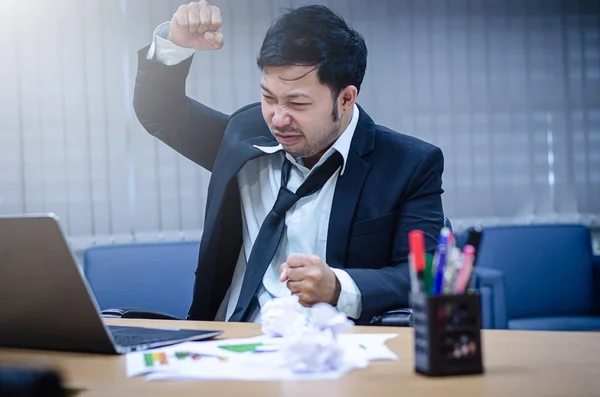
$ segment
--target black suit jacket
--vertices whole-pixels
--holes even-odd
[[[373,316],[394,308],[408,306],[410,283],[408,267],[408,232],[414,229],[424,230],[428,252],[433,252],[439,232],[443,225],[442,189],[443,156],[440,149],[428,143],[375,124],[364,109],[360,108],[360,115],[348,156],[345,172],[337,181],[331,210],[325,261],[332,267],[344,269],[354,280],[362,294],[362,313],[356,323],[367,323]],[[242,245],[241,206],[236,174],[246,162],[264,154],[252,145],[277,146],[262,116],[259,104],[248,105],[230,116],[211,109],[187,97],[185,93],[185,84],[192,59],[175,66],[167,66],[146,59],[147,47],[139,52],[134,98],[134,106],[137,116],[146,130],[180,153],[212,173],[208,190],[205,221],[194,288],[194,298],[187,318],[197,320],[213,320],[232,280],[233,271]]]

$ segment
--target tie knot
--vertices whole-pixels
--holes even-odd
[[[291,169],[291,163],[285,158],[282,170],[282,184],[272,211],[282,218],[285,214],[300,198],[311,195],[320,190],[323,186],[343,163],[343,158],[340,153],[336,151],[321,165],[315,169],[298,189],[296,193],[291,192],[286,186]]]
[[[343,157],[338,151],[334,151],[320,166],[313,170],[306,180],[298,189],[296,193],[301,197],[311,195],[322,188],[323,186],[343,164]]]
[[[277,198],[274,205],[272,209],[273,212],[280,216],[284,216],[285,214],[300,198],[298,195],[292,192],[288,188],[281,186]]]

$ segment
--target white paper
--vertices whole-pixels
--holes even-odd
[[[339,334],[337,340],[343,352],[341,363],[336,369],[316,372],[295,372],[287,366],[284,351],[285,338],[277,338],[262,336],[252,338],[190,342],[146,351],[129,353],[126,357],[127,377],[146,375],[146,380],[186,379],[268,381],[316,379],[337,379],[352,370],[366,367],[371,360],[395,360],[399,358],[385,346],[385,341],[396,336],[396,334]]]
[[[292,294],[291,296],[279,298],[267,302],[261,309],[262,332],[266,335],[276,337],[280,336],[284,337],[289,335],[295,331],[306,326],[306,314],[299,302],[298,296]]]
[[[182,379],[289,380],[294,379],[336,379],[354,369],[365,368],[371,360],[398,360],[397,356],[385,346],[385,342],[396,334],[350,334],[344,333],[355,325],[332,305],[325,303],[319,303],[313,306],[308,317],[300,304],[297,295],[273,300],[264,305],[261,310],[263,336],[241,339],[191,342],[149,351],[131,353],[126,356],[128,377],[146,375],[147,380]]]

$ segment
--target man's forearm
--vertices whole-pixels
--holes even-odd
[[[160,37],[168,35],[168,24],[163,24],[157,28],[153,42],[154,48],[143,48],[138,55],[138,71],[136,77],[134,95],[134,109],[140,122],[147,131],[158,138],[178,152],[206,169],[211,170],[229,119],[228,115],[217,111],[197,102],[186,95],[186,81],[192,61],[191,57],[195,50],[177,46]]]
[[[346,269],[347,273],[355,280],[357,285],[360,289],[363,306],[359,316],[358,315],[359,324],[367,324],[373,316],[381,314],[389,309],[408,307],[409,303],[410,281],[408,271],[408,264],[403,263],[397,265],[384,267],[380,269]]]

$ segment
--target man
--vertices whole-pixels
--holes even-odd
[[[366,68],[367,49],[363,37],[325,6],[311,6],[295,9],[277,19],[267,31],[256,63],[262,72],[260,104],[250,104],[229,116],[207,107],[185,96],[186,79],[195,51],[219,50],[223,45],[220,10],[203,0],[179,7],[171,21],[158,27],[152,45],[140,51],[134,102],[135,112],[146,130],[183,155],[212,172],[192,304],[187,318],[197,320],[260,321],[260,307],[273,298],[294,294],[307,309],[319,302],[328,302],[361,325],[389,309],[408,306],[408,231],[420,228],[425,234],[428,251],[434,251],[436,238],[443,225],[442,190],[443,154],[437,147],[377,125],[356,102]]]

